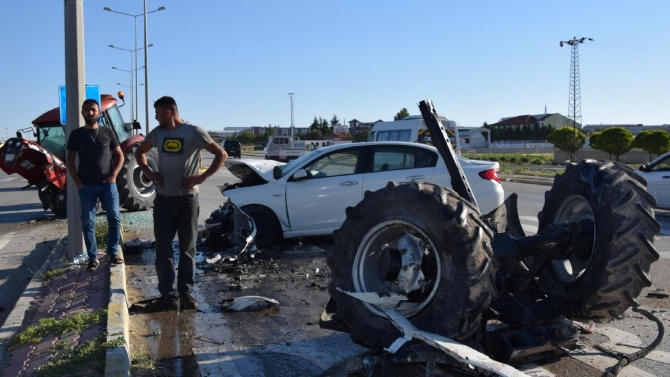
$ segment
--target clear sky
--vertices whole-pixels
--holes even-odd
[[[579,46],[583,124],[638,123],[653,125],[670,123],[668,96],[670,85],[670,1],[585,1],[311,0],[148,0],[148,9],[168,8],[149,15],[150,101],[169,94],[177,100],[182,118],[212,131],[234,126],[290,126],[290,92],[294,93],[295,127],[307,127],[315,116],[365,121],[390,120],[403,107],[418,115],[417,102],[431,97],[439,113],[457,121],[460,126],[477,126],[509,116],[547,112],[567,115],[571,47],[559,47],[559,41],[579,37],[595,39]],[[63,0],[0,0],[4,32],[0,34],[2,87],[0,102],[5,125],[0,137],[28,126],[41,113],[57,106],[57,87],[65,82],[64,51],[64,4]],[[131,69],[130,53],[110,48],[109,44],[134,49],[134,18],[104,11],[103,6],[134,15],[143,12],[143,0],[84,0],[86,83],[101,86],[103,93],[115,93],[131,83],[127,73],[110,68]],[[137,17],[139,45],[143,45],[143,17]],[[129,104],[121,112],[128,118]],[[151,127],[156,126],[152,108]],[[138,117],[144,127],[144,112]],[[140,50],[140,68],[144,57]]]

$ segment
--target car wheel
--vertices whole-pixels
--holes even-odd
[[[255,242],[258,247],[265,247],[271,245],[279,236],[281,232],[281,228],[278,220],[273,211],[266,207],[258,205],[249,205],[241,208],[244,212],[252,218],[255,224],[257,233],[255,238]]]

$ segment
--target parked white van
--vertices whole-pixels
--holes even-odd
[[[424,121],[422,115],[411,115],[401,120],[389,122],[379,122],[374,125],[368,137],[368,141],[395,141],[416,142],[433,146],[431,138]],[[456,150],[460,152],[460,140],[456,121],[450,120],[443,116],[439,117],[448,134],[451,142],[456,145]]]

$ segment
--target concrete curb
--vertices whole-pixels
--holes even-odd
[[[125,264],[115,265],[110,264],[110,293],[108,305],[107,324],[107,342],[123,338],[124,342],[122,346],[107,349],[105,367],[105,376],[130,376],[131,365],[129,331],[129,307],[126,294],[126,277]],[[123,255],[120,245],[118,252],[123,259]]]
[[[21,326],[24,320],[26,311],[30,308],[31,304],[39,293],[44,280],[43,279],[49,267],[54,264],[63,255],[62,250],[67,244],[67,237],[66,235],[59,238],[40,270],[34,274],[3,325],[0,329],[0,360],[5,360],[5,348],[7,343],[17,332]]]

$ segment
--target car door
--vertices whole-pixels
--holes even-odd
[[[327,234],[340,227],[346,217],[345,209],[350,206],[354,206],[362,200],[364,174],[359,173],[361,148],[355,147],[335,150],[307,163],[303,168],[307,173],[307,177],[297,180],[290,178],[286,188],[287,209],[291,232],[304,232],[308,234]]]
[[[647,180],[647,190],[655,196],[657,200],[657,207],[670,208],[670,155],[662,160],[655,163],[651,170],[645,173],[644,176]]]
[[[436,152],[427,149],[409,145],[380,145],[374,147],[372,158],[372,165],[369,170],[365,175],[363,188],[364,192],[368,190],[375,191],[385,186],[388,182],[393,181],[399,183],[412,181],[423,182],[430,182],[435,172],[435,168],[438,157]]]

